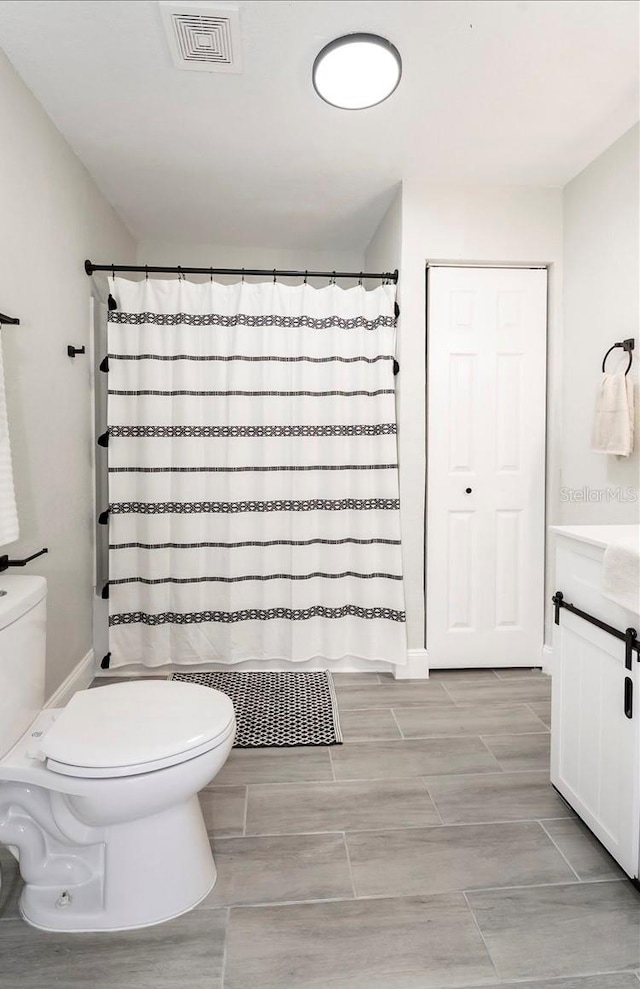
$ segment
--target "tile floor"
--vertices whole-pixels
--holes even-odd
[[[216,887],[199,909],[171,923],[127,934],[62,936],[37,932],[19,920],[17,908],[20,880],[9,852],[0,849],[0,988],[5,989],[247,989],[516,989],[640,989],[640,895],[549,785],[550,681],[536,671],[436,671],[429,682],[397,682],[385,675],[335,676],[345,741],[341,747],[234,751],[222,772],[200,796],[220,872]]]

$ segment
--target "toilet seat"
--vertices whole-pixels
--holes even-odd
[[[148,680],[115,684],[90,690],[78,691],[39,741],[40,753],[51,771],[69,776],[96,778],[130,776],[147,773],[192,759],[224,742],[235,729],[234,706],[228,696],[219,691],[198,685],[166,680]]]

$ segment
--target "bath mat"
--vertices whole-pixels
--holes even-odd
[[[234,748],[244,748],[304,746],[343,744],[332,674],[327,671],[311,672],[245,672],[221,671],[197,673],[173,673],[171,679],[198,684],[220,690],[229,696],[234,704],[237,726]]]

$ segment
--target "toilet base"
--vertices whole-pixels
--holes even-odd
[[[210,844],[197,795],[146,819],[100,828],[100,844],[75,847],[74,852],[90,866],[91,875],[84,882],[65,885],[25,884],[20,901],[20,911],[24,919],[34,927],[47,931],[76,933],[129,930],[158,924],[179,916],[194,908],[209,894],[215,883],[216,871]]]

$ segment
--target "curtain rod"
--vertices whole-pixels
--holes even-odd
[[[85,260],[84,265],[86,274],[90,276],[95,272],[102,271],[115,273],[120,272],[178,274],[224,275],[278,277],[328,278],[332,280],[339,278],[357,279],[378,279],[389,282],[397,283],[399,274],[398,269],[393,272],[372,273],[368,272],[352,272],[264,269],[166,266],[144,265],[95,264],[89,260]]]

